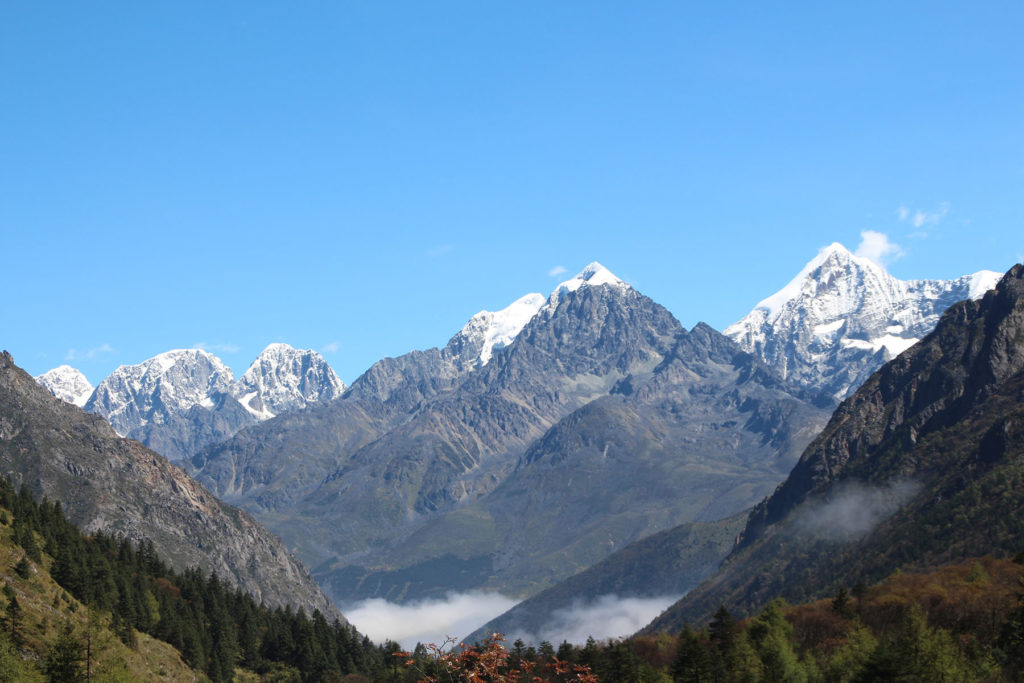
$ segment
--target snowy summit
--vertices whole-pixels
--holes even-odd
[[[621,288],[629,288],[629,285],[616,276],[609,270],[599,263],[595,261],[586,266],[583,270],[574,277],[559,284],[549,297],[549,302],[556,303],[562,293],[573,292],[584,286],[590,286],[609,285]]]
[[[283,343],[273,343],[266,347],[232,388],[232,393],[248,411],[261,420],[268,419],[282,412],[303,408],[313,402],[330,400],[342,396],[345,386],[321,355],[312,349],[300,350]]]
[[[745,317],[725,330],[724,334],[798,384],[827,391],[837,399],[842,399],[861,384],[873,371],[911,346],[932,330],[943,312],[954,303],[969,298],[978,298],[997,283],[1001,275],[991,271],[982,271],[953,280],[900,280],[890,275],[881,265],[852,253],[840,244],[834,243],[822,249],[782,290],[763,300]]]
[[[95,389],[82,372],[68,365],[62,365],[34,378],[38,383],[47,389],[56,397],[80,407],[84,406]]]

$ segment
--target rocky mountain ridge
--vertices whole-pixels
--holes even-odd
[[[82,374],[69,366],[62,366],[35,378],[59,397],[105,417],[119,435],[137,439],[174,461],[183,460],[205,445],[227,439],[242,428],[272,418],[280,413],[302,409],[311,404],[333,400],[344,392],[345,386],[320,354],[312,350],[300,350],[276,342],[263,350],[237,382],[232,372],[219,358],[201,349],[181,349],[164,352],[139,364],[120,366],[93,390]]]

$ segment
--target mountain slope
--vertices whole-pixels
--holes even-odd
[[[222,503],[183,472],[135,441],[118,437],[105,420],[54,398],[15,364],[9,353],[0,354],[0,471],[16,484],[25,484],[37,495],[60,501],[69,517],[85,531],[103,529],[136,542],[151,540],[158,551],[180,571],[193,564],[214,571],[268,604],[302,606],[310,613],[314,608],[328,615],[340,616],[302,567],[291,556],[283,545],[247,514]]]
[[[717,568],[722,559],[729,553],[745,521],[746,513],[714,522],[691,522],[646,537],[634,542],[584,570],[523,601],[463,639],[467,642],[480,641],[489,634],[496,632],[507,634],[510,640],[521,636],[534,643],[544,639],[554,642],[559,641],[558,634],[548,632],[557,613],[594,602],[604,596],[620,598],[648,598],[681,595],[692,589]]]
[[[785,377],[803,386],[822,390],[840,400],[849,395],[882,365],[916,342],[933,329],[943,311],[958,301],[978,298],[995,285],[1001,275],[991,271],[983,271],[951,281],[933,280],[899,281],[869,259],[853,255],[837,242],[825,248],[783,289],[759,303],[745,318],[725,329],[724,333],[746,350],[758,356]]]
[[[871,582],[900,567],[926,567],[988,553],[1004,555],[1018,551],[1024,528],[1024,395],[1024,267],[1017,265],[981,301],[965,301],[946,311],[934,332],[873,375],[853,396],[842,404],[779,489],[751,513],[738,547],[708,581],[656,620],[648,629],[680,629],[685,621],[699,623],[720,604],[747,613],[777,594],[794,601],[825,595],[841,583]]]

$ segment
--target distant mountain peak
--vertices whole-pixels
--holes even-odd
[[[80,407],[84,406],[95,389],[82,372],[68,365],[64,364],[50,370],[34,378],[38,383],[47,389],[56,397]]]
[[[249,412],[262,421],[282,412],[303,408],[310,403],[337,398],[343,393],[345,386],[320,354],[311,349],[300,350],[284,343],[271,343],[263,350],[233,387],[232,392]]]
[[[589,264],[574,277],[559,284],[547,299],[540,293],[530,293],[520,298],[505,308],[498,311],[483,310],[474,315],[460,331],[448,342],[448,348],[458,359],[459,366],[465,369],[487,366],[495,351],[511,344],[527,324],[542,310],[553,310],[562,295],[576,291],[584,286],[610,285],[621,288],[630,288],[627,284],[602,265],[596,261]]]
[[[195,405],[206,405],[214,393],[229,393],[234,383],[233,373],[220,359],[201,349],[176,349],[161,353],[136,365],[122,365],[99,384],[85,405],[86,410],[105,416],[120,436],[128,435],[133,429],[151,423],[164,423],[174,414],[183,414]]]

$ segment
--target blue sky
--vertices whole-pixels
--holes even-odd
[[[501,308],[528,291],[545,292],[595,259],[668,308],[688,327],[702,320],[721,330],[785,283],[825,244],[838,240],[854,250],[869,229],[901,249],[888,255],[890,271],[899,277],[952,277],[986,268],[1003,271],[1024,257],[1024,6],[1019,3],[605,3],[601,2],[13,3],[0,4],[0,210],[2,346],[33,375],[69,361],[96,383],[119,364],[136,363],[167,349],[204,345],[240,373],[267,343],[278,341],[321,350],[347,383],[379,357],[442,344],[477,310]]]

